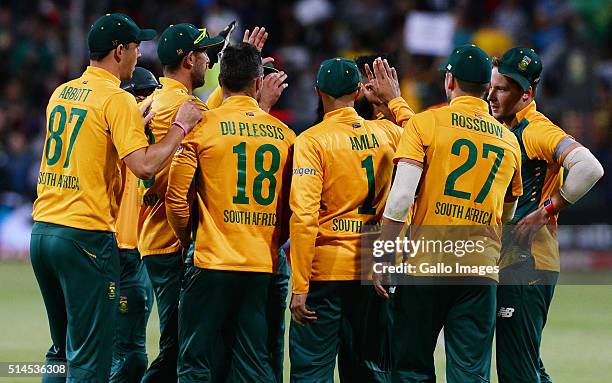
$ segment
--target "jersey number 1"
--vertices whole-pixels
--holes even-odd
[[[374,215],[376,214],[376,209],[372,206],[375,196],[375,176],[373,160],[372,156],[368,156],[361,162],[362,168],[364,168],[366,172],[368,188],[368,193],[361,207],[359,207],[358,212],[359,214]]]
[[[258,204],[266,206],[271,204],[275,198],[277,179],[276,181],[275,175],[280,166],[281,158],[280,152],[274,145],[268,144],[264,144],[257,148],[255,155],[255,169],[258,173],[253,182],[253,197]],[[233,204],[249,204],[249,198],[246,193],[247,169],[247,163],[246,142],[243,142],[233,147],[233,151],[237,156],[238,160],[237,165],[237,193],[233,198]],[[269,169],[264,169],[264,160],[266,153],[271,153],[271,163]],[[264,180],[268,180],[268,190],[266,198],[263,194],[262,189]]]
[[[67,114],[65,107],[61,105],[56,105],[49,115],[48,129],[49,131],[49,136],[46,141],[45,146],[45,156],[47,166],[51,166],[57,163],[61,157],[63,145],[62,136],[66,126]],[[70,157],[78,134],[87,114],[87,110],[78,108],[72,108],[70,114],[68,123],[73,123],[73,117],[78,116],[71,135],[63,168],[68,168],[70,164]],[[59,116],[59,120],[57,124],[57,130],[52,130],[54,129],[57,116]],[[53,153],[51,153],[51,143],[54,142],[54,146]]]

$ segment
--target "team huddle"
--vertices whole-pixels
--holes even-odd
[[[341,382],[436,382],[433,353],[440,333],[444,329],[447,382],[490,382],[493,339],[495,333],[498,382],[552,382],[539,355],[542,335],[560,268],[556,224],[559,211],[583,197],[603,174],[603,168],[591,152],[537,111],[534,99],[542,68],[539,56],[530,48],[516,47],[495,59],[473,44],[454,48],[443,67],[448,105],[416,114],[401,96],[397,72],[384,57],[332,58],[321,63],[315,80],[322,113],[318,123],[298,135],[269,112],[286,87],[287,76],[260,53],[268,36],[264,27],[246,31],[241,43],[229,44],[233,23],[215,37],[189,23],[171,25],[160,34],[157,52],[164,74],[158,81],[148,70],[136,66],[140,42],[155,39],[156,31],[138,27],[127,15],[105,14],[92,25],[87,36],[91,62],[82,76],[57,87],[47,106],[47,130],[33,215],[31,259],[48,315],[52,344],[46,355],[46,364],[67,364],[67,377],[45,376],[42,381],[105,382],[283,382],[286,305],[291,287],[289,341],[291,382],[333,382],[336,362]],[[364,244],[373,235],[382,241],[462,236],[462,240],[487,239],[478,257],[458,257],[459,272],[403,272],[392,279],[382,273],[363,274],[373,259],[364,255]],[[157,303],[160,326],[159,354],[149,365],[146,352],[146,327],[154,298]],[[219,62],[219,85],[204,103],[192,91],[204,84],[206,70]],[[436,264],[441,255],[417,250],[416,264]],[[395,251],[384,254],[385,268],[403,260]],[[486,267],[487,273],[469,275],[470,267]]]

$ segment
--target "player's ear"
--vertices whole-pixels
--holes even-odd
[[[258,76],[255,80],[255,94],[258,95],[261,91],[263,87],[263,78],[262,76]]]
[[[358,86],[358,87],[354,93],[354,98],[353,96],[354,101],[358,100],[361,95],[362,95],[364,91],[363,86],[360,82]]]
[[[122,44],[120,44],[114,49],[113,50],[113,56],[116,62],[118,63],[120,62],[124,52],[125,48],[126,47]]]
[[[445,85],[446,89],[453,91],[456,87],[456,85],[454,76],[450,72],[446,72],[445,81]]]
[[[530,86],[527,91],[525,91],[522,95],[522,101],[525,102],[530,98],[534,96],[534,91],[533,87]]]
[[[187,69],[192,69],[194,65],[195,60],[194,51],[190,51],[184,58],[183,61],[184,67]]]
[[[316,86],[315,88],[316,92],[319,97],[323,97],[321,95],[320,89]]]

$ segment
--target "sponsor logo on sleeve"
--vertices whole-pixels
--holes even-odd
[[[310,168],[305,168],[299,167],[301,168],[294,168],[293,171],[293,175],[299,175],[297,176],[308,175],[316,175],[317,173],[316,169]]]

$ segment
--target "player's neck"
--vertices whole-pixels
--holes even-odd
[[[225,99],[234,96],[247,96],[256,99],[255,95],[251,92],[248,91],[232,92],[224,90],[223,91],[223,99]]]
[[[458,88],[453,89],[448,99],[449,103],[454,99],[459,97],[466,96],[482,99],[484,98],[480,97],[479,97],[473,94],[468,93],[464,91],[457,87]]]
[[[324,113],[326,114],[342,108],[353,107],[354,107],[354,100],[350,99],[352,100],[348,101],[339,99],[325,99],[324,97],[323,101],[323,105]]]
[[[106,61],[96,61],[90,60],[90,66],[103,69],[107,71],[116,77],[121,80],[120,75],[120,70],[118,65],[113,65],[113,63]]]
[[[255,83],[254,83],[250,86],[246,87],[246,88],[239,91],[230,91],[229,89],[225,88],[222,85],[222,91],[223,99],[234,96],[247,96],[252,98],[257,99],[257,95],[258,91],[257,87]]]
[[[505,118],[503,118],[503,123],[509,126],[514,126],[518,124],[519,122],[516,116],[519,113],[523,110],[530,105],[533,100],[531,97],[527,99],[523,101],[524,100],[519,100],[515,106],[513,113],[513,114]]]
[[[188,94],[191,95],[193,91],[193,85],[192,87],[191,77],[190,73],[184,73],[180,71],[175,72],[177,73],[167,73],[169,72],[164,73],[164,77],[166,77],[174,80],[179,82],[184,85],[187,89]]]

